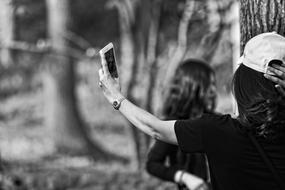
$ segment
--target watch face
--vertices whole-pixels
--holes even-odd
[[[116,100],[114,100],[112,104],[114,108],[114,109],[119,110],[120,106],[122,101],[126,99],[123,97],[123,98]]]
[[[118,101],[114,101],[113,103],[113,107],[116,109],[118,109],[119,105],[119,102]]]

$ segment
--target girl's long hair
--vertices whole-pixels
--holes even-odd
[[[196,117],[200,115],[204,112],[213,112],[215,107],[216,101],[215,97],[209,100],[206,95],[211,82],[211,77],[214,77],[214,73],[210,66],[202,61],[193,59],[188,59],[181,64],[177,70],[176,74],[171,83],[168,91],[166,95],[165,104],[163,112],[164,117],[171,119],[186,119]]]
[[[232,81],[233,93],[236,99],[238,107],[239,114],[238,119],[241,124],[249,131],[259,137],[269,140],[273,140],[279,137],[284,135],[285,123],[285,101],[283,97],[279,94],[274,85],[276,85],[264,77],[262,73],[258,72],[247,67],[242,64],[236,71]]]

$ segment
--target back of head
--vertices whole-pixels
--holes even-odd
[[[216,100],[216,93],[214,90],[210,96],[209,94],[209,89],[214,81],[215,79],[214,73],[210,66],[201,60],[189,59],[181,63],[176,72],[175,76],[172,81],[166,96],[165,104],[163,112],[163,115],[168,118],[177,119],[186,119],[200,115],[204,112],[211,112],[215,108]]]
[[[240,123],[257,136],[272,140],[284,135],[285,127],[285,100],[278,92],[275,87],[275,84],[264,77],[264,73],[268,73],[267,69],[270,64],[280,64],[285,63],[285,38],[282,36],[275,33],[264,33],[253,38],[246,44],[243,56],[243,61],[235,73],[233,80],[233,91],[237,102],[239,113],[239,119]]]

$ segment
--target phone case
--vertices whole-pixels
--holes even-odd
[[[113,78],[118,78],[118,73],[116,63],[116,61],[114,47],[113,43],[110,43],[108,44],[103,48],[99,51],[100,55],[103,55],[104,53],[106,61],[108,66],[108,69],[110,73]]]

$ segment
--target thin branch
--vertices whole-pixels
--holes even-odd
[[[155,86],[152,84],[155,84],[156,77],[155,77],[157,73],[157,60],[156,62],[157,56],[157,47],[159,30],[159,26],[161,15],[161,9],[162,1],[160,0],[154,0],[152,6],[152,19],[150,23],[148,40],[147,53],[147,58],[146,58],[149,68],[148,66],[149,71],[148,74],[149,76],[148,81],[146,98],[145,107],[148,111],[152,111],[152,105],[153,93]]]
[[[163,83],[163,89],[167,86],[173,77],[179,64],[183,58],[185,54],[187,45],[187,36],[189,21],[190,21],[194,11],[195,5],[195,1],[193,0],[186,0],[186,2],[184,10],[183,15],[180,21],[178,31],[178,43],[176,49],[170,59],[166,73]]]
[[[85,39],[81,36],[71,31],[66,31],[62,36],[68,40],[79,46],[81,48],[85,50],[93,46]]]
[[[156,10],[152,10],[152,17],[153,17],[150,23],[148,40],[147,55],[147,63],[151,64],[150,65],[151,68],[154,61],[155,62],[157,51],[157,45],[159,29],[159,25],[161,13],[161,0],[157,0],[153,2],[153,3],[155,7],[152,8]]]
[[[50,45],[48,44],[43,45],[45,44],[40,45],[32,44],[25,42],[16,41],[12,41],[8,43],[0,43],[0,47],[3,48],[18,50],[23,51],[35,53],[43,53],[48,51],[49,49],[50,51]]]
[[[178,30],[178,46],[181,47],[186,47],[187,43],[187,34],[188,30],[189,22],[193,14],[195,5],[195,1],[193,0],[186,0],[185,8],[183,14],[182,18],[181,18]]]
[[[202,38],[200,45],[201,48],[202,46],[202,55],[201,57],[208,62],[211,63],[213,56],[214,56],[222,36],[224,30],[229,27],[232,21],[232,19],[227,18],[228,20],[224,19],[226,18],[226,14],[230,11],[233,4],[233,1],[227,2],[229,3],[225,5],[220,2],[219,0],[215,0],[215,2],[217,5],[217,14],[219,14],[220,20],[219,20],[217,29],[214,31],[209,33]]]
[[[107,4],[107,8],[111,9],[112,8],[116,8],[119,14],[120,18],[124,20],[124,22],[123,23],[127,26],[122,26],[125,27],[131,27],[131,26],[135,21],[135,10],[136,2],[129,0],[109,0]]]
[[[37,44],[33,44],[26,42],[17,41],[13,41],[8,43],[3,44],[5,43],[0,44],[0,48],[4,48],[22,51],[24,52],[37,53],[50,53],[62,56],[71,57],[75,59],[81,60],[84,59],[91,59],[97,56],[97,50],[94,54],[96,55],[89,56],[88,54],[84,54],[79,51],[79,50],[69,47],[67,47],[68,53],[58,52],[51,52],[51,46],[49,42],[47,41],[39,40]]]

